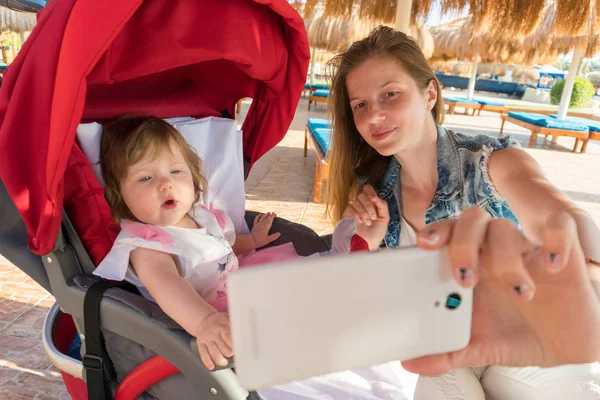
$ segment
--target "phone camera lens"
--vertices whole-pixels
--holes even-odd
[[[459,307],[461,303],[461,296],[457,293],[453,293],[449,295],[448,294],[445,305],[447,309],[453,310]]]

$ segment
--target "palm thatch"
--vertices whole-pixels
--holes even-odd
[[[537,82],[540,75],[538,70],[533,67],[517,65],[489,64],[479,64],[477,68],[477,74],[503,77],[512,71],[512,81],[523,83]],[[455,75],[466,77],[470,77],[471,73],[472,73],[473,63],[467,62],[442,62],[439,61],[431,63],[431,66],[434,70],[441,71]]]
[[[588,45],[588,53],[595,52],[598,40],[594,39],[598,37],[598,33],[590,34],[592,39],[588,35],[570,36],[559,36],[551,29],[555,24],[556,9],[554,1],[550,1],[545,7],[544,19],[536,31],[527,37],[494,34],[487,32],[476,31],[472,15],[431,29],[430,31],[434,39],[434,53],[430,61],[452,61],[456,60],[473,61],[476,53],[480,56],[480,61],[484,63],[521,64],[546,63],[569,51],[576,45]]]
[[[397,1],[383,0],[306,0],[304,7],[304,17],[309,16],[321,5],[323,8],[326,17],[347,17],[353,14],[353,9],[358,8],[360,18],[378,20],[385,24],[390,24],[394,23],[396,16]],[[413,0],[411,16],[413,22],[423,19],[428,15],[432,4],[435,0]],[[442,13],[459,13],[475,0],[439,0]]]
[[[365,37],[374,29],[378,26],[384,24],[383,21],[373,20],[368,20],[361,18],[357,7],[354,13],[347,17],[327,17],[323,8],[318,8],[311,17],[305,20],[310,47],[325,50],[331,52],[338,52],[346,50],[352,43]],[[433,53],[433,49],[434,43],[433,38],[427,29],[419,24],[410,27],[408,34],[413,37],[428,59]]]
[[[539,80],[540,76],[539,70],[532,67],[524,66],[513,66],[512,73],[513,80],[519,82],[529,82],[527,81],[536,82]]]
[[[440,26],[432,28],[430,31],[434,41],[434,53],[430,61],[472,60],[474,52],[471,45],[470,18],[462,18]]]
[[[521,58],[524,56],[521,44],[518,40],[498,39],[498,37],[487,34],[474,32],[474,25],[472,21],[472,17],[466,17],[431,29],[431,33],[434,40],[434,53],[430,61],[451,61],[455,60],[472,61],[477,53],[481,62],[486,63],[510,63],[514,62],[513,58]],[[526,63],[532,62],[531,57],[527,57]]]
[[[584,20],[581,15],[572,16],[572,11],[564,10],[563,4],[565,0],[549,0],[547,4],[543,21],[538,30],[531,35],[523,39],[523,45],[527,48],[538,48],[543,47],[552,51],[557,55],[567,53],[576,47],[583,47],[585,50],[584,57],[592,57],[597,53],[600,48],[600,0],[596,3],[592,1],[588,0],[578,2],[581,8],[590,12],[583,14]],[[570,15],[570,20],[572,26],[568,27],[561,23],[564,18],[568,18],[564,15]]]
[[[552,31],[559,36],[570,36],[589,35],[590,21],[594,21],[593,29],[600,29],[600,0],[412,0],[411,22],[423,21],[429,14],[434,2],[438,2],[443,15],[462,13],[467,7],[472,18],[472,32],[491,35],[509,35],[513,37],[526,37],[537,31],[543,23],[546,12],[549,8],[553,9],[556,17],[552,23]],[[322,7],[326,17],[348,17],[352,15],[354,9],[359,8],[359,18],[377,20],[387,24],[394,23],[396,16],[397,0],[305,0],[303,11],[305,17],[312,15],[317,6]]]
[[[473,31],[482,34],[502,35],[507,34],[515,36],[525,36],[530,34],[538,28],[542,20],[544,6],[546,0],[507,0],[499,1],[471,0],[470,5],[469,12],[473,19]]]
[[[19,33],[28,31],[32,30],[36,23],[36,18],[35,14],[24,13],[16,12],[4,7],[0,7],[0,32],[5,32],[9,31]]]
[[[460,76],[468,77],[472,74],[473,63],[460,61],[446,62],[438,62],[440,61],[431,63],[431,67],[435,70],[449,73]],[[507,71],[512,69],[511,67],[500,64],[479,64],[477,70],[478,74],[505,76]]]
[[[330,60],[335,57],[336,53],[325,51],[315,51],[312,55],[311,60],[315,61],[316,62],[326,62]]]

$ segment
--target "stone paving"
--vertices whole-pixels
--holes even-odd
[[[42,347],[40,339],[44,316],[54,301],[53,297],[9,262],[0,256],[0,400],[37,399],[69,399],[58,372],[49,362]],[[307,225],[321,234],[330,233],[333,228],[324,215],[325,206],[312,202],[315,164],[310,154],[307,158],[303,158],[304,130],[305,122],[309,116],[326,117],[324,104],[318,104],[307,113],[307,99],[302,99],[298,107],[298,111],[288,133],[281,143],[262,158],[256,165],[246,182],[247,209],[276,212],[281,217]],[[600,142],[590,143],[587,154],[572,154],[573,139],[561,138],[555,143],[538,138],[535,148],[526,150],[539,162],[550,180],[593,216],[596,222],[600,225]],[[483,112],[481,116],[475,117],[457,114],[447,117],[447,126],[457,131],[469,134],[483,133],[496,137],[500,126],[499,114]],[[526,130],[508,123],[505,128],[506,134],[513,134],[525,148],[530,138]],[[245,101],[242,106],[242,119],[249,106],[249,102]]]

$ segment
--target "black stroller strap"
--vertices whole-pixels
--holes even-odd
[[[87,291],[84,300],[84,331],[85,337],[86,353],[83,357],[83,364],[86,374],[86,382],[88,394],[88,400],[108,400],[112,398],[106,384],[105,375],[105,364],[108,360],[104,347],[101,335],[100,324],[100,302],[105,291],[114,285],[105,280],[99,280],[92,284]]]

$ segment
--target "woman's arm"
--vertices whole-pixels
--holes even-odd
[[[528,237],[534,241],[543,242],[544,236],[552,227],[548,226],[550,217],[562,211],[569,213],[576,222],[579,240],[585,257],[596,260],[600,260],[600,230],[589,214],[582,210],[566,195],[548,181],[537,162],[527,153],[521,149],[509,148],[492,153],[489,160],[488,169],[489,175],[493,183],[517,217]]]
[[[139,278],[163,311],[179,324],[191,335],[195,337],[199,324],[216,311],[211,305],[206,302],[184,278],[179,275],[175,262],[169,254],[145,248],[137,248],[130,253],[130,260]]]

